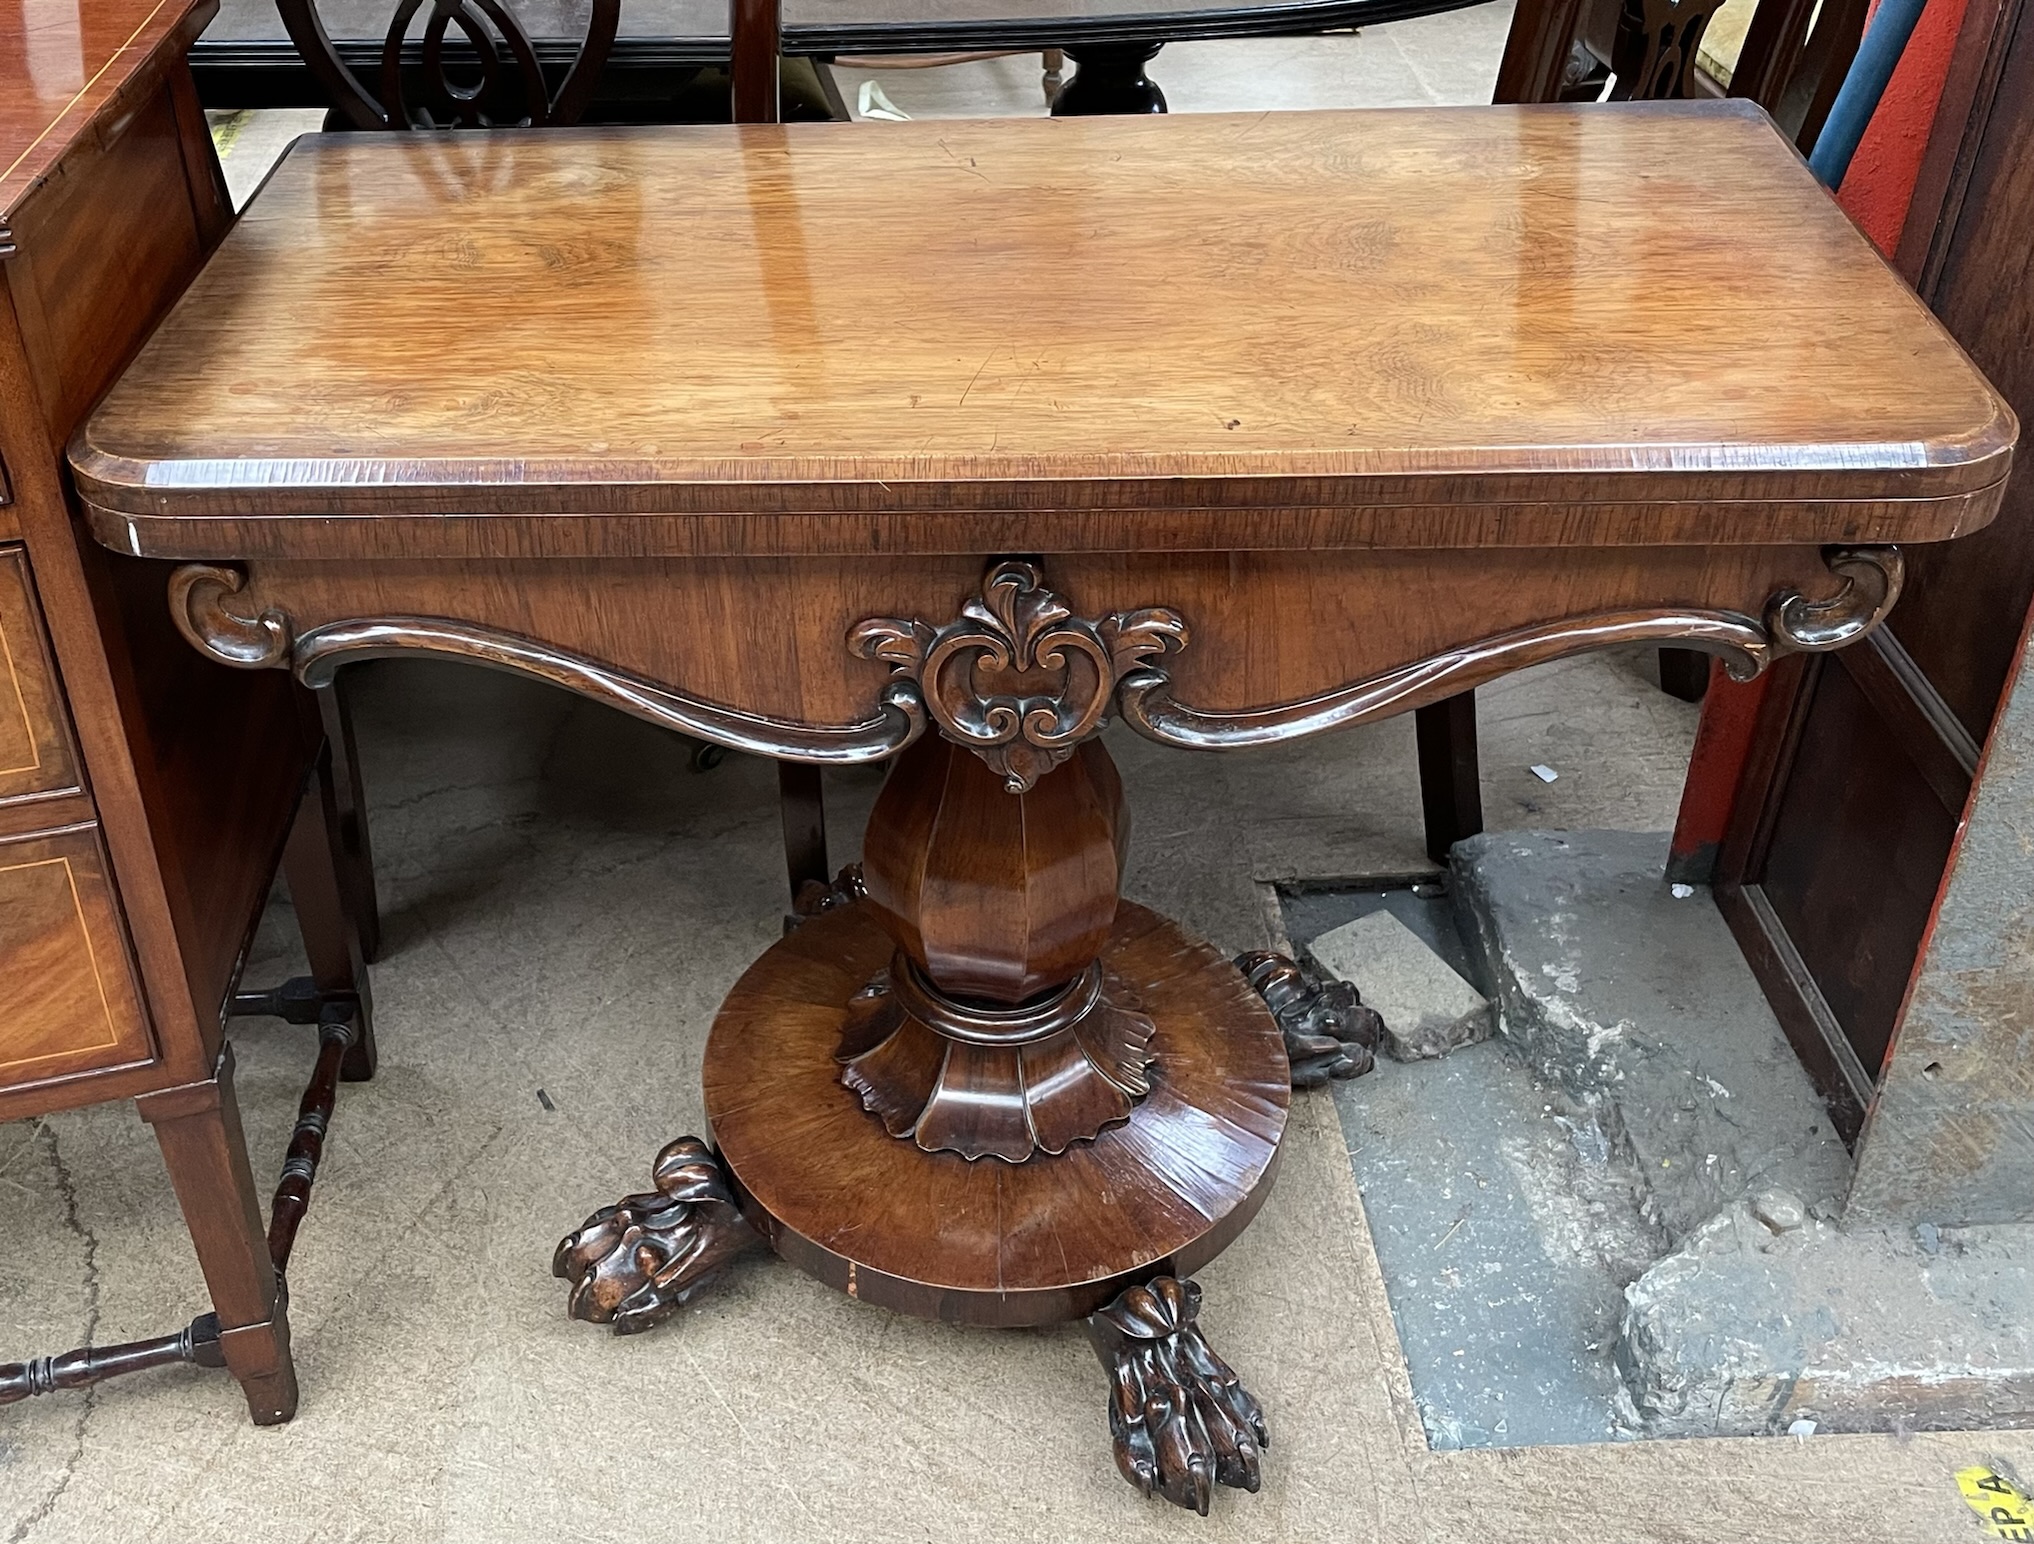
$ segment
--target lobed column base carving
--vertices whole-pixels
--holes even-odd
[[[963,1004],[943,996],[901,952],[850,1003],[836,1058],[842,1065],[840,1079],[894,1137],[911,1139],[922,1149],[1021,1163],[1040,1152],[1053,1156],[1125,1120],[1148,1091],[1153,1021],[1142,1012],[1130,988],[1097,962],[1068,986],[1032,1005],[1004,1010]]]
[[[569,1281],[568,1314],[582,1321],[611,1324],[615,1334],[637,1333],[663,1322],[708,1284],[731,1258],[765,1241],[749,1225],[733,1200],[721,1162],[702,1139],[686,1135],[664,1146],[653,1166],[654,1192],[634,1194],[595,1212],[554,1250],[553,1275]]]
[[[1109,1420],[1117,1464],[1124,1477],[1147,1497],[1155,1493],[1175,1504],[1207,1516],[1215,1484],[1256,1492],[1261,1484],[1261,1454],[1270,1443],[1262,1409],[1231,1368],[1209,1347],[1196,1322],[1203,1292],[1196,1283],[1162,1275],[1143,1285],[1130,1288],[1084,1322],[1091,1344],[1112,1380]]]

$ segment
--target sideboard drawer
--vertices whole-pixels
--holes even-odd
[[[33,598],[24,549],[18,546],[0,546],[0,803],[74,791],[81,786],[66,713],[46,638]]]
[[[147,1060],[152,1055],[150,1037],[98,828],[86,825],[0,841],[0,1088]]]

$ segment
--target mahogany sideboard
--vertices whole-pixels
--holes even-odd
[[[1752,106],[1666,104],[1323,113],[329,137],[298,143],[69,450],[94,536],[163,563],[157,603],[213,666],[319,687],[352,659],[433,653],[536,676],[696,736],[798,762],[893,764],[852,870],[733,986],[705,1047],[706,1136],[678,1137],[653,1162],[654,1188],[595,1211],[554,1253],[574,1315],[632,1332],[670,1318],[734,1253],[760,1244],[850,1295],[906,1312],[991,1327],[1083,1319],[1106,1374],[1116,1461],[1132,1485],[1205,1512],[1214,1486],[1259,1487],[1268,1417],[1199,1330],[1194,1272],[1246,1228],[1274,1180],[1292,1089],[1366,1064],[1376,1016],[1275,955],[1223,956],[1117,890],[1130,834],[1119,774],[1096,732],[1114,715],[1159,743],[1204,752],[1264,745],[1420,707],[1528,664],[1616,642],[1687,643],[1744,675],[1865,637],[1898,599],[1905,544],[1949,541],[1990,519],[2013,456],[2014,416]]]
[[[74,428],[203,264],[232,222],[231,207],[184,56],[215,7],[178,0],[79,0],[0,13],[0,1120],[30,1117],[93,1102],[132,1098],[157,1135],[212,1298],[212,1311],[159,1340],[0,1365],[0,1403],[171,1360],[228,1366],[244,1387],[255,1420],[286,1420],[297,1402],[279,1273],[300,1203],[279,1197],[273,1239],[263,1219],[234,1099],[224,1022],[253,927],[284,850],[316,977],[296,1001],[242,1001],[238,1006],[324,1020],[319,1079],[367,1076],[373,1065],[354,899],[340,888],[360,877],[338,847],[345,803],[311,696],[290,682],[197,668],[160,606],[163,565],[110,555],[81,535],[61,450]],[[303,1137],[289,1196],[308,1189],[309,1136]]]

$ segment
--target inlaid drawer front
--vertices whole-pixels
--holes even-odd
[[[0,1088],[147,1059],[151,1053],[148,1031],[97,827],[84,826],[0,842]]]
[[[32,597],[24,550],[17,547],[0,547],[0,801],[76,790],[80,785],[64,709],[43,628]]]

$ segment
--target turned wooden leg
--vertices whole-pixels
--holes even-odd
[[[1041,83],[1045,101],[1049,108],[1054,102],[1064,82],[1064,52],[1057,48],[1049,48],[1042,51],[1041,61],[1042,71]]]
[[[357,930],[362,959],[370,963],[380,957],[381,936],[370,833],[351,711],[344,690],[344,671],[329,685],[314,692],[326,739],[330,747],[337,847],[334,852],[342,887]]]
[[[1473,690],[1415,710],[1416,736],[1427,854],[1436,863],[1445,866],[1450,848],[1458,841],[1483,831],[1475,701]]]
[[[323,1000],[350,996],[358,1002],[354,1041],[342,1065],[342,1076],[350,1082],[371,1079],[377,1064],[370,987],[352,894],[344,881],[348,860],[344,837],[344,818],[339,803],[336,745],[329,743],[321,752],[285,848],[283,867],[307,953],[315,989]]]
[[[1065,49],[1064,53],[1075,65],[1074,73],[1066,78],[1052,99],[1052,116],[1159,114],[1168,111],[1163,91],[1146,74],[1145,67],[1160,50],[1162,43],[1084,45]]]
[[[1146,1496],[1156,1495],[1207,1516],[1215,1484],[1256,1492],[1261,1486],[1261,1452],[1270,1444],[1262,1409],[1231,1368],[1209,1347],[1197,1324],[1202,1289],[1194,1282],[1163,1275],[1128,1289],[1084,1322],[1092,1345],[1112,1381],[1109,1419],[1119,1471]]]
[[[223,1049],[213,1078],[138,1097],[136,1104],[144,1120],[153,1126],[194,1245],[220,1325],[219,1348],[226,1365],[240,1383],[255,1424],[277,1424],[291,1419],[298,1404],[298,1388],[290,1349],[286,1299],[270,1255],[232,1082],[233,1063],[230,1046]]]

